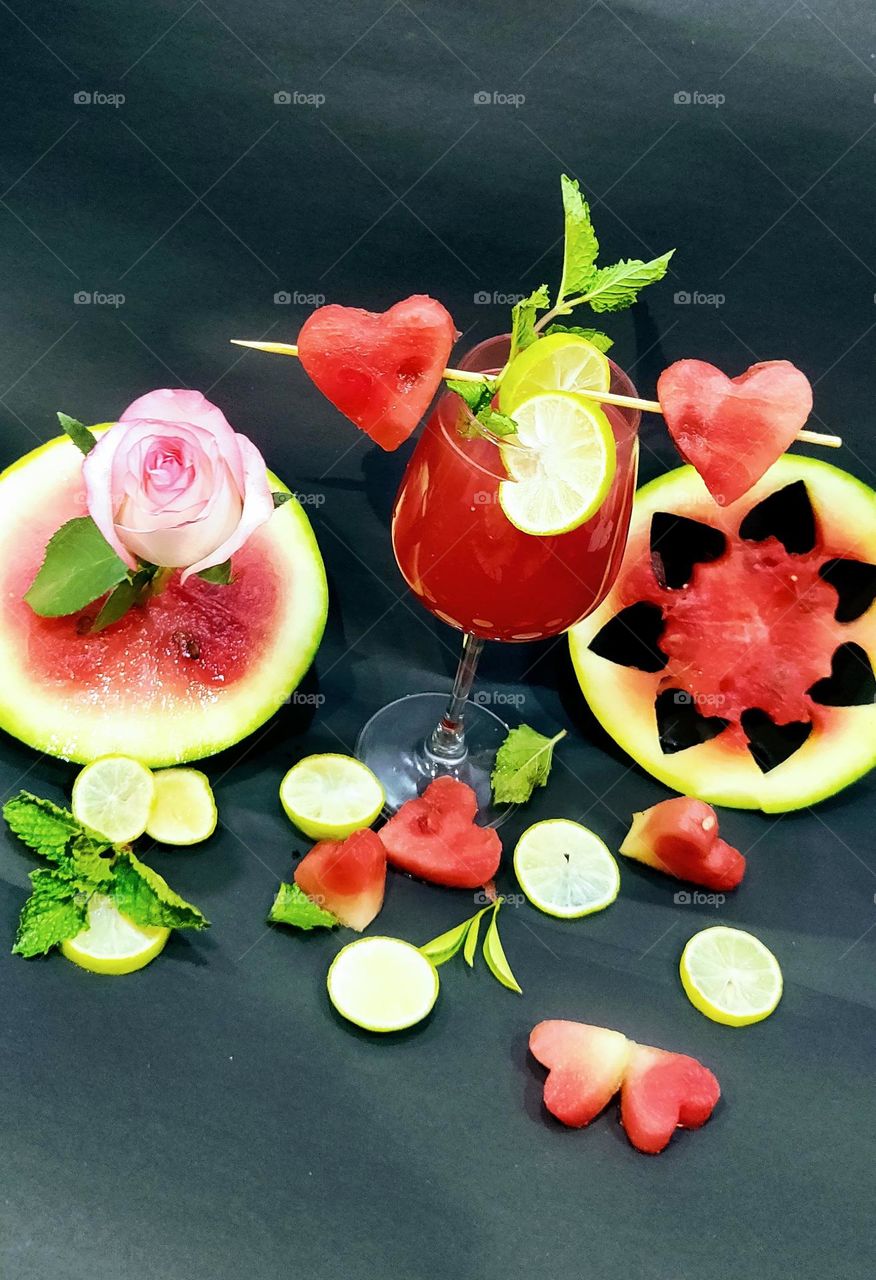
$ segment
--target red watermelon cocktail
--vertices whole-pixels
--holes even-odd
[[[424,778],[451,772],[477,791],[482,818],[498,824],[508,812],[491,803],[491,774],[497,749],[509,730],[505,721],[486,706],[489,697],[468,701],[481,649],[486,639],[521,642],[542,639],[563,632],[597,608],[615,581],[625,547],[636,481],[639,410],[605,406],[617,460],[609,488],[592,517],[566,531],[547,535],[528,532],[513,522],[514,502],[507,489],[528,476],[529,456],[534,467],[542,464],[523,443],[498,440],[477,426],[461,397],[451,391],[442,396],[427,422],[404,475],[395,504],[392,530],[394,553],[406,582],[427,610],[465,634],[464,651],[449,705],[443,694],[415,694],[392,703],[373,716],[361,734],[356,751],[382,779],[391,809],[420,792]],[[509,358],[510,338],[504,335],[479,344],[462,362],[462,369],[494,376]],[[635,398],[636,391],[622,370],[611,363],[611,391]]]

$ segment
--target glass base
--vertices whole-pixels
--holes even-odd
[[[461,759],[450,760],[437,756],[428,750],[428,743],[447,706],[447,693],[418,693],[398,699],[379,710],[364,726],[358,737],[354,754],[380,778],[386,794],[386,811],[391,815],[406,801],[420,794],[434,778],[447,774],[473,787],[478,799],[478,823],[498,827],[515,810],[513,805],[496,806],[492,801],[491,776],[497,751],[507,735],[510,726],[482,705],[470,701],[465,704],[464,718],[466,753]]]

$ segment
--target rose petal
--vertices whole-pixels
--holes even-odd
[[[243,464],[238,445],[239,438],[221,410],[213,404],[200,392],[194,390],[164,388],[147,393],[130,404],[118,420],[126,422],[137,419],[150,419],[167,423],[186,423],[203,429],[219,443],[223,457],[229,466],[240,491],[244,492],[245,482]]]
[[[82,473],[86,488],[87,509],[102,535],[127,566],[131,569],[136,569],[137,565],[134,557],[121,541],[115,529],[112,494],[113,490],[112,479],[116,453],[119,445],[124,443],[126,431],[116,424],[100,436],[96,444],[85,457],[82,466]]]
[[[173,516],[171,524],[160,514],[155,517],[155,527],[150,529],[118,525],[127,543],[144,560],[167,567],[184,568],[210,555],[214,548],[233,538],[240,524],[243,506],[231,473],[225,468],[208,512],[205,508],[188,521],[181,521],[179,516]],[[120,516],[138,521],[148,517],[148,513],[134,507],[129,513],[127,502]],[[221,563],[227,556],[214,563]],[[189,576],[190,568],[183,577]]]
[[[214,550],[186,569],[182,577],[183,583],[190,575],[223,563],[242,547],[256,529],[268,521],[273,513],[273,499],[267,477],[266,465],[261,454],[254,444],[245,436],[238,434],[237,441],[244,471],[243,506],[239,522],[233,533]]]

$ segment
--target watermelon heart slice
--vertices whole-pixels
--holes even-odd
[[[313,846],[296,868],[294,879],[299,888],[321,907],[335,915],[340,922],[350,928],[360,932],[368,926],[381,910],[385,890],[386,868],[386,852],[379,836],[369,828],[354,833],[342,841],[322,841]]]
[[[742,880],[746,867],[745,857],[719,837],[718,818],[712,806],[702,801],[688,797],[676,797],[657,804],[644,811],[633,814],[631,827],[620,848],[621,853],[677,878],[718,891],[734,890]]]
[[[637,1044],[633,1048],[621,1089],[621,1120],[630,1142],[640,1151],[655,1155],[667,1146],[676,1128],[698,1129],[708,1120],[720,1096],[720,1086],[714,1074],[692,1057]]]
[[[455,322],[441,303],[425,295],[413,295],[381,313],[331,304],[315,310],[305,322],[298,336],[298,354],[306,373],[335,406],[385,450],[394,450],[411,435],[438,390],[456,335]]]
[[[671,436],[682,457],[696,468],[716,502],[726,507],[747,492],[789,447],[813,410],[812,388],[804,374],[786,359],[756,363],[734,379],[704,361],[689,359],[676,362],[660,373],[656,391]]]
[[[531,1033],[529,1040],[530,1053],[550,1071],[544,1085],[544,1102],[547,1109],[566,1126],[584,1127],[606,1107],[621,1085],[630,1057],[632,1046],[625,1036],[616,1031],[567,1020],[547,1020],[538,1024]]]
[[[496,830],[476,825],[477,797],[472,787],[445,775],[434,780],[420,796],[405,802],[380,831],[389,862],[397,868],[428,881],[450,887],[475,888],[482,886],[496,873],[503,848]]]

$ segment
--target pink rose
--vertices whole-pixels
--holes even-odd
[[[107,541],[130,568],[136,569],[136,558],[159,566],[185,568],[184,578],[227,561],[274,512],[264,459],[249,439],[234,431],[220,410],[197,391],[165,388],[144,395],[130,405],[85,458],[83,468],[88,511]]]

